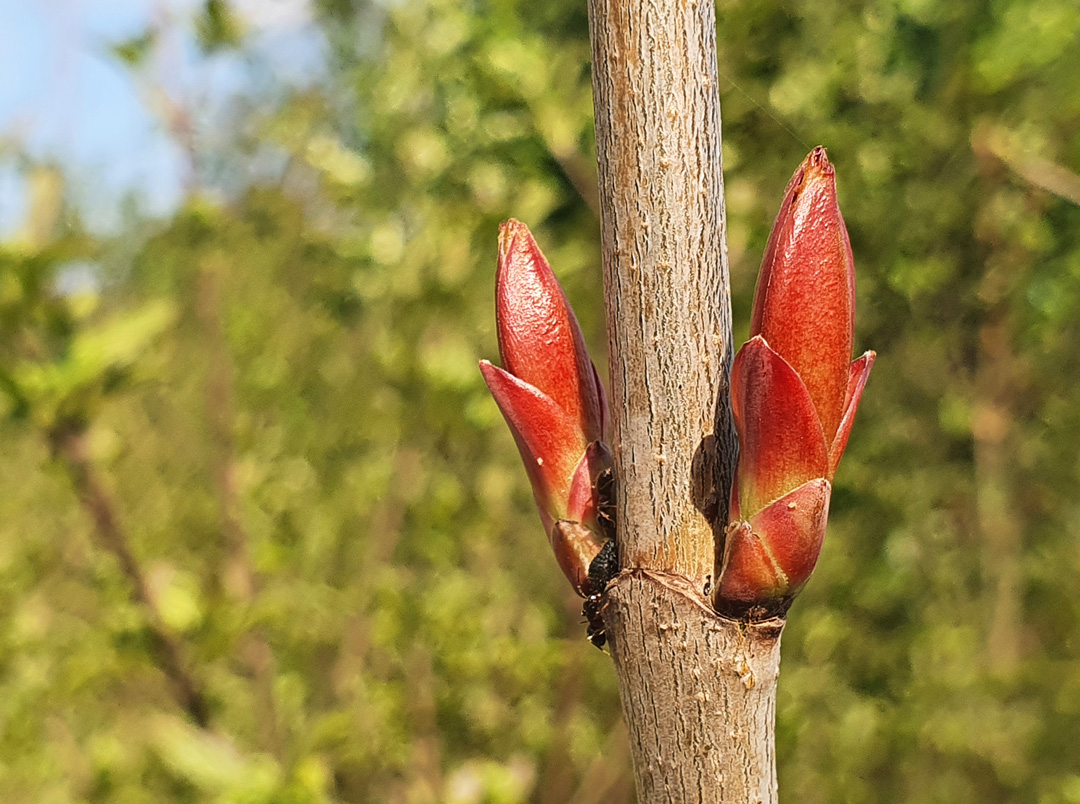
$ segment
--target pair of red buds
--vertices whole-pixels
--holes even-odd
[[[851,363],[854,327],[854,269],[849,240],[837,202],[834,171],[820,146],[804,160],[789,184],[767,246],[755,295],[750,341],[737,353],[732,370],[732,407],[741,448],[716,595],[723,608],[783,610],[806,583],[819,557],[825,531],[833,476],[848,439],[858,404],[875,356],[871,351]],[[561,568],[579,593],[597,593],[587,589],[588,566],[604,542],[597,477],[610,466],[610,452],[603,440],[607,416],[605,396],[575,317],[549,266],[526,227],[512,220],[500,230],[496,312],[502,370],[482,360],[480,368],[513,434],[529,474],[541,516]]]

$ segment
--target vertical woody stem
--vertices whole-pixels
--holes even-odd
[[[722,175],[714,10],[712,0],[589,0],[604,266],[618,492],[618,542],[622,572],[608,588],[603,609],[633,751],[639,799],[642,804],[705,802],[776,804],[776,785],[773,730],[782,620],[746,626],[718,617],[708,605],[707,587],[714,577],[737,448],[731,422],[728,384],[732,351]]]
[[[616,440],[615,464],[621,488],[620,546],[624,564],[678,574],[700,589],[714,570],[714,536],[710,519],[718,499],[710,499],[715,405],[726,398],[732,349],[721,160],[720,114],[716,72],[715,20],[711,0],[590,0],[594,97],[599,165],[603,253]],[[718,433],[725,461],[733,462],[733,437],[724,414],[725,427]]]

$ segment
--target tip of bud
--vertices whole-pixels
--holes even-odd
[[[515,219],[508,219],[500,224],[498,240],[498,248],[500,260],[506,256],[512,249],[515,240],[521,235],[531,236],[527,226],[521,222]]]
[[[805,172],[807,180],[826,178],[835,182],[835,169],[829,160],[825,146],[817,146],[807,157],[805,161]]]
[[[793,175],[785,192],[785,201],[781,211],[783,215],[784,207],[792,207],[800,195],[816,183],[823,180],[835,182],[835,169],[829,160],[826,148],[819,145],[808,154]]]
[[[828,159],[827,150],[824,146],[819,145],[815,147],[807,157],[806,160],[807,163],[823,170],[832,171],[832,167]]]
[[[505,236],[519,232],[528,232],[528,227],[518,219],[510,218],[500,224],[500,236]]]

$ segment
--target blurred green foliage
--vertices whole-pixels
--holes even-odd
[[[476,359],[495,355],[492,291],[497,223],[510,215],[529,222],[564,283],[598,357],[604,344],[585,3],[415,0],[383,5],[333,0],[317,3],[331,52],[328,80],[317,89],[287,93],[240,127],[230,164],[283,156],[281,180],[256,184],[224,204],[197,190],[170,221],[131,221],[116,237],[90,237],[62,206],[63,179],[44,167],[33,174],[28,228],[0,246],[0,791],[4,802],[109,802],[563,804],[633,801],[628,752],[609,660],[584,642],[578,606],[552,562],[513,444],[476,371]],[[730,253],[737,341],[745,336],[757,261],[788,176],[813,144],[829,146],[859,268],[858,347],[880,352],[836,489],[825,555],[787,625],[777,716],[781,798],[806,804],[980,802],[1080,803],[1080,378],[1080,19],[1073,0],[796,2],[719,0],[718,19]],[[88,470],[101,485],[153,605],[144,606],[69,480],[57,433],[82,433]],[[191,725],[151,645],[154,627],[173,633],[211,710],[209,731]],[[210,2],[197,29],[207,50],[244,48],[244,34],[225,2]],[[156,40],[150,31],[118,55],[139,71]]]

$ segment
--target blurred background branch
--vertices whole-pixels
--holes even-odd
[[[206,729],[210,722],[210,708],[178,638],[164,623],[152,595],[144,572],[120,523],[115,505],[94,468],[87,453],[85,429],[77,426],[61,425],[49,433],[49,441],[58,458],[62,461],[82,505],[92,521],[97,539],[102,549],[112,555],[130,586],[133,597],[143,611],[151,637],[153,652],[163,671],[173,686],[177,702],[196,725]]]

